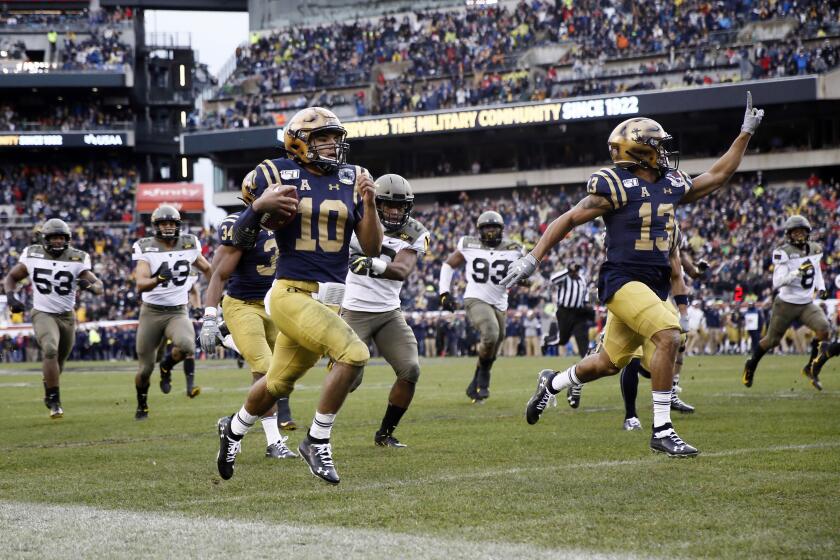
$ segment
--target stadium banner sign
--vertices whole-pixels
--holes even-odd
[[[0,88],[80,88],[89,89],[94,87],[101,88],[124,88],[133,86],[133,77],[131,68],[127,66],[100,71],[86,70],[65,71],[43,63],[21,63],[17,62],[13,64],[0,62]]]
[[[134,132],[94,131],[68,132],[55,132],[0,132],[0,149],[22,149],[48,147],[59,148],[99,148],[130,147],[134,146]]]
[[[204,188],[202,184],[192,183],[139,183],[136,194],[136,207],[138,212],[152,212],[162,204],[171,204],[180,210],[189,211],[204,211]]]
[[[373,139],[530,126],[570,123],[610,119],[617,120],[637,116],[737,108],[744,107],[747,90],[751,91],[756,106],[764,106],[783,103],[813,101],[817,99],[817,76],[798,77],[649,92],[630,92],[619,94],[494,106],[478,106],[465,109],[347,119],[343,123],[348,131],[348,140]],[[282,128],[272,127],[200,132],[181,135],[183,155],[194,155],[251,149],[275,148],[282,144]]]

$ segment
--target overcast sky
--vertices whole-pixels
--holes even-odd
[[[189,32],[192,48],[198,52],[198,60],[209,65],[210,70],[215,76],[226,62],[232,58],[236,47],[248,39],[248,12],[199,12],[147,10],[145,14],[146,33],[155,32]]]

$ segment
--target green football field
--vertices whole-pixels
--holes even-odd
[[[71,363],[62,378],[63,420],[50,420],[43,404],[39,367],[0,364],[0,558],[182,557],[397,558],[575,558],[579,557],[840,558],[840,360],[829,362],[822,374],[825,391],[817,393],[799,373],[804,357],[766,356],[750,390],[740,384],[741,357],[688,357],[683,377],[683,399],[698,408],[693,416],[673,416],[679,435],[702,451],[698,459],[671,459],[648,451],[649,431],[622,432],[623,411],[617,376],[585,386],[581,408],[572,411],[563,400],[532,427],[522,415],[541,368],[566,366],[571,359],[499,359],[495,366],[490,400],[485,405],[470,405],[463,392],[475,366],[472,359],[425,360],[416,399],[396,434],[409,448],[396,450],[372,445],[394,374],[378,360],[367,370],[364,385],[346,401],[332,434],[340,485],[332,488],[312,476],[301,459],[264,459],[265,439],[259,426],[244,440],[233,480],[222,482],[216,471],[216,420],[237,410],[244,400],[250,375],[230,362],[198,362],[197,375],[203,393],[193,401],[183,395],[183,377],[176,377],[172,394],[161,395],[154,375],[148,421],[134,422],[133,363]],[[322,367],[307,375],[292,397],[292,410],[302,425],[310,422],[325,372]],[[644,426],[652,420],[648,380],[640,380],[639,408]],[[295,450],[304,432],[292,432],[288,443]]]

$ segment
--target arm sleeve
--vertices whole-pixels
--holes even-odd
[[[814,288],[819,291],[825,290],[826,288],[824,277],[822,273],[820,262],[821,258],[821,255],[817,255],[815,259],[816,261],[815,267],[815,271]]]
[[[427,231],[425,231],[415,240],[411,247],[412,250],[416,251],[420,255],[422,255],[429,251],[428,250],[430,245],[430,233]]]
[[[565,269],[555,273],[551,276],[549,281],[551,285],[556,286],[560,284],[568,274],[568,270]]]
[[[592,174],[587,183],[587,190],[588,194],[598,195],[608,199],[613,210],[619,209],[627,204],[628,198],[623,185],[616,172],[612,169],[604,168],[597,172]]]
[[[454,270],[449,264],[443,263],[440,274],[439,285],[439,294],[450,292],[451,284],[452,279]]]
[[[220,224],[217,233],[221,245],[233,246],[233,234],[235,223],[239,216],[239,212],[226,216]]]
[[[774,266],[773,277],[773,289],[777,289],[789,284],[798,277],[798,271],[791,271],[787,254],[781,250],[776,250],[773,254],[773,262]]]
[[[689,192],[693,186],[693,180],[689,174],[684,172],[680,170],[678,172],[682,177],[685,182],[685,193]]]
[[[86,252],[85,251],[81,269],[79,273],[80,274],[83,272],[87,270],[91,270],[92,268],[91,260],[90,255]]]
[[[143,260],[150,263],[149,257],[142,252],[139,241],[133,244],[132,256],[132,260],[138,261]]]

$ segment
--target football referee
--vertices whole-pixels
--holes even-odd
[[[557,309],[556,314],[558,329],[558,337],[545,343],[563,346],[568,342],[570,336],[574,336],[579,355],[582,359],[588,353],[588,333],[590,323],[594,322],[595,316],[594,310],[589,304],[588,284],[579,263],[573,261],[567,269],[559,271],[550,277],[550,283],[557,291]],[[578,408],[580,403],[582,385],[572,385],[567,390],[567,401],[572,408]]]
[[[557,310],[556,315],[558,327],[558,337],[554,340],[548,342],[548,344],[556,343],[563,347],[573,335],[575,340],[580,358],[584,357],[588,350],[588,336],[589,326],[594,320],[594,310],[589,304],[588,284],[579,263],[571,263],[567,269],[559,271],[551,276],[550,283],[557,291]]]

